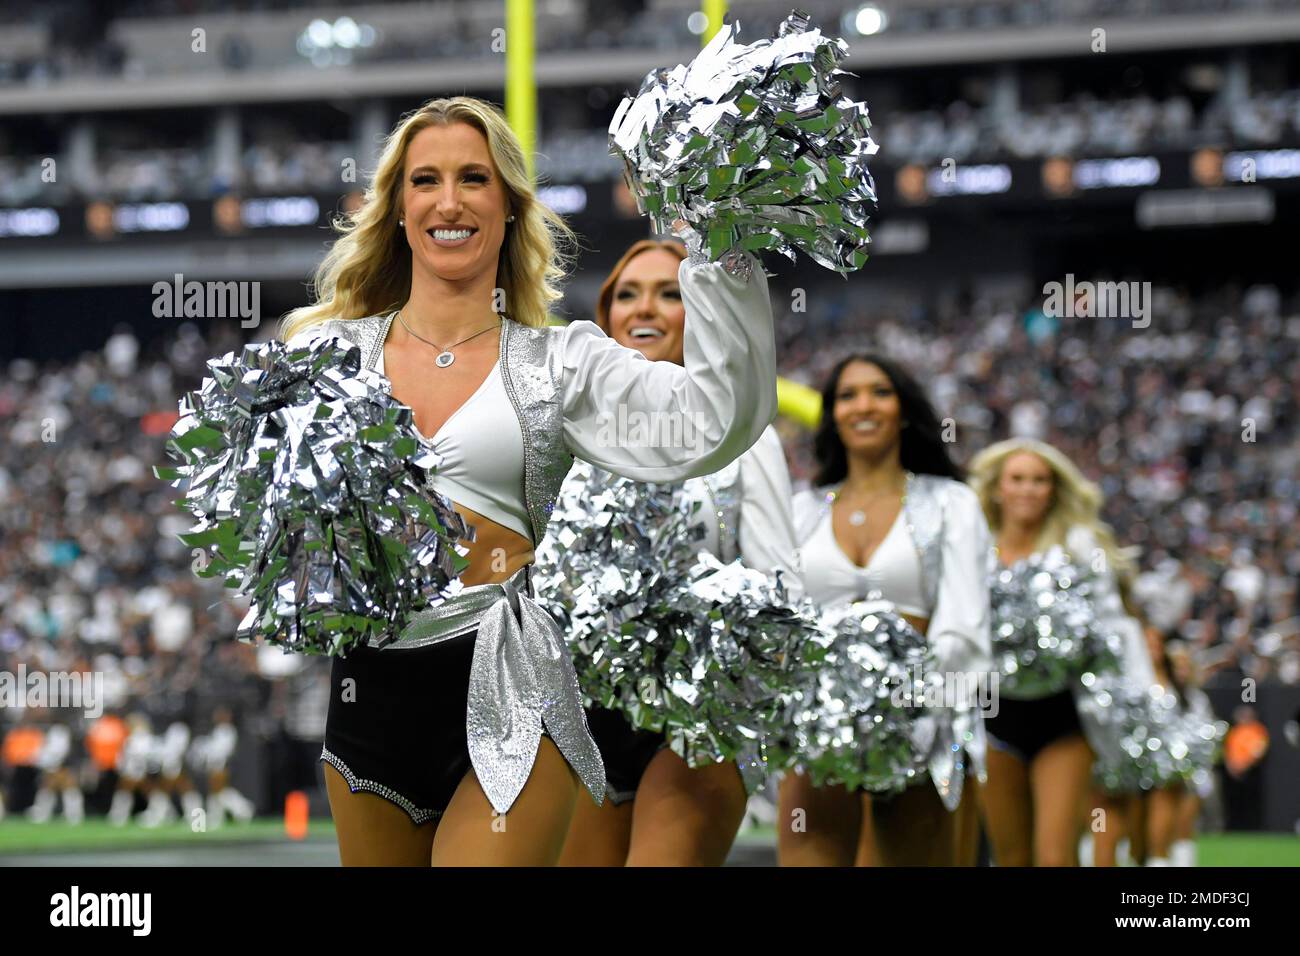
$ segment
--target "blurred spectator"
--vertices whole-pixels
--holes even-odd
[[[147,351],[125,326],[114,330],[101,350],[64,365],[39,366],[24,360],[14,361],[0,381],[0,605],[0,672],[91,672],[102,679],[103,716],[67,707],[52,709],[37,722],[25,708],[0,708],[3,803],[12,814],[30,809],[33,819],[49,819],[61,800],[65,816],[78,819],[80,787],[119,789],[112,815],[123,822],[134,813],[137,796],[153,803],[144,820],[158,823],[199,806],[182,767],[192,728],[203,727],[219,703],[228,709],[224,723],[258,722],[279,678],[260,674],[255,649],[230,639],[248,606],[218,581],[195,578],[192,553],[175,537],[190,525],[172,503],[175,492],[151,474],[151,466],[167,462],[162,447],[182,393],[198,386],[204,360],[237,344],[237,332],[220,328],[209,342],[187,323],[160,350]],[[233,789],[218,802],[240,819],[252,812]],[[273,726],[240,737],[245,747],[261,747],[280,732]],[[293,729],[307,739],[313,731],[303,719]],[[224,755],[221,772],[228,773],[238,754]],[[120,715],[136,714],[130,736]],[[317,748],[323,729],[323,714],[315,727]],[[215,777],[206,769],[200,779],[209,784]]]
[[[1269,746],[1269,734],[1252,707],[1242,705],[1235,711],[1233,723],[1224,741],[1224,776],[1227,807],[1227,825],[1229,829],[1259,829],[1261,824],[1262,798],[1260,768]]]

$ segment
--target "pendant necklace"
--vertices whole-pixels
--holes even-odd
[[[435,360],[436,367],[446,368],[453,364],[455,357],[452,353],[452,349],[481,335],[500,325],[500,319],[495,323],[452,345],[444,348],[414,332],[405,322],[399,309],[397,319],[410,335],[440,351]]]
[[[851,526],[860,527],[866,524],[867,516],[865,509],[854,509],[848,516],[848,521]],[[882,497],[882,493],[876,493],[868,498],[868,502],[873,502],[876,498]],[[840,490],[836,490],[833,500],[837,500],[841,497]],[[891,494],[892,490],[884,493],[884,496]],[[903,498],[905,501],[906,493],[904,489]]]

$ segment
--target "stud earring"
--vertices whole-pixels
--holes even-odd
[[[515,215],[511,214],[513,215],[508,216],[505,221],[507,222],[511,222],[515,221]]]
[[[398,224],[400,228],[404,228],[404,219],[399,219],[399,223]]]

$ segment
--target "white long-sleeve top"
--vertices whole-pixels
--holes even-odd
[[[647,360],[639,351],[622,346],[591,322],[575,322],[562,331],[564,441],[574,456],[613,473],[641,481],[674,481],[714,473],[747,451],[776,417],[776,368],[772,313],[765,273],[756,259],[751,264],[751,277],[746,281],[730,275],[717,263],[702,264],[684,260],[679,267],[679,283],[686,315],[683,334],[684,365]],[[619,407],[650,413],[671,413],[694,428],[695,447],[684,447],[607,443]]]
[[[745,566],[768,573],[779,571],[795,597],[801,592],[794,527],[791,506],[791,486],[783,448],[775,428],[769,425],[757,442],[732,465],[716,474],[686,481],[682,491],[699,505],[695,522],[704,528],[702,547],[724,562],[739,557]],[[730,510],[735,510],[735,529],[722,527]],[[719,497],[737,494],[736,508],[732,509]],[[734,536],[736,554],[731,553],[732,548],[724,545]]]
[[[497,364],[476,392],[426,441],[442,458],[430,484],[453,501],[534,539],[525,487],[524,414],[506,378],[543,374],[559,386],[560,429],[542,439],[562,443],[564,448],[546,447],[550,459],[566,452],[615,474],[644,481],[678,481],[719,471],[751,447],[776,416],[775,348],[766,276],[756,259],[747,280],[729,274],[718,264],[683,261],[678,270],[685,309],[684,366],[647,360],[640,352],[620,345],[592,322],[574,322],[566,327],[532,331],[544,334],[545,367]],[[369,367],[383,374],[383,342],[392,323],[392,316],[354,321],[369,324]],[[309,327],[291,338],[289,345],[297,347],[329,334],[347,337],[353,323],[335,321]],[[519,332],[508,328],[502,333],[502,357],[507,356],[507,337]],[[437,381],[430,350],[430,382]]]

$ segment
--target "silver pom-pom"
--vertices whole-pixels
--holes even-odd
[[[651,71],[636,95],[621,101],[609,128],[611,153],[623,158],[627,182],[641,212],[649,214],[657,230],[665,233],[676,219],[697,233],[706,259],[734,265],[746,261],[740,253],[772,248],[793,260],[798,249],[825,267],[845,274],[861,267],[868,260],[868,217],[877,195],[866,161],[876,152],[866,104],[842,96],[837,65],[849,52],[845,42],[809,28],[808,16],[793,11],[774,37],[743,46],[738,41],[739,23],[720,30],[690,65]]]
[[[180,400],[180,417],[166,444],[167,454],[182,465],[155,469],[155,474],[186,493],[176,503],[198,521],[180,540],[209,554],[199,576],[218,577],[252,601],[236,635],[240,639],[262,638],[296,652],[340,654],[357,642],[386,643],[398,635],[412,612],[440,600],[466,563],[461,539],[472,540],[472,532],[447,499],[425,487],[438,457],[423,446],[410,409],[389,396],[382,375],[361,368],[359,348],[328,338],[298,349],[274,340],[211,360],[201,388]]]
[[[1222,755],[1222,745],[1229,728],[1227,721],[1214,719],[1212,714],[1203,715],[1190,707],[1184,711],[1180,729],[1188,751],[1186,771],[1183,775],[1195,792],[1204,796],[1212,788],[1214,767]]]
[[[559,492],[547,537],[538,548],[534,584],[539,600],[559,621],[566,634],[583,693],[590,703],[621,712],[633,727],[665,733],[670,747],[693,767],[733,759],[780,728],[792,674],[809,659],[802,645],[819,634],[816,616],[790,600],[780,576],[770,576],[735,562],[725,565],[701,548],[690,501],[679,484],[635,483],[580,463]]]
[[[1096,615],[1097,576],[1071,561],[1062,548],[1055,547],[1010,566],[997,569],[990,584],[991,616],[995,668],[999,673],[1002,692],[1015,699],[1036,699],[1064,691],[1085,672],[1107,672],[1119,667],[1120,637]]]
[[[1227,726],[1184,711],[1174,693],[1160,685],[1138,688],[1118,674],[1085,674],[1076,700],[1085,734],[1096,755],[1093,774],[1095,782],[1108,792],[1127,793],[1158,788],[1185,781],[1197,783],[1199,774],[1208,773]]]
[[[927,699],[927,677],[933,662],[927,639],[884,601],[871,601],[831,609],[823,614],[822,625],[833,635],[822,662],[792,694],[787,731],[768,746],[771,766],[791,766],[809,775],[817,786],[841,784],[877,792],[901,790],[924,774],[929,751],[917,746],[916,729]]]

